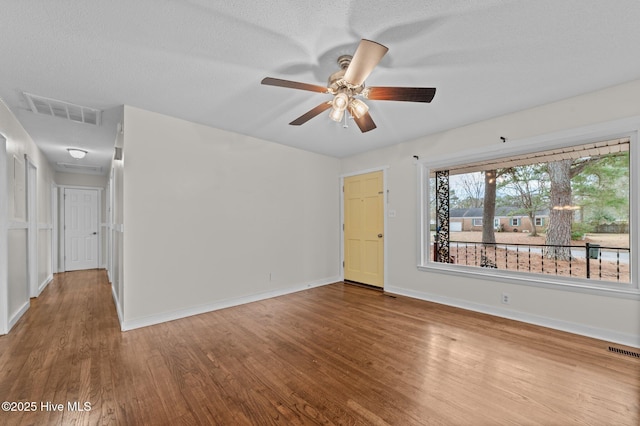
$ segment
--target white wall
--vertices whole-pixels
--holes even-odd
[[[9,228],[6,235],[8,256],[8,267],[6,283],[0,282],[1,303],[6,304],[6,316],[0,324],[6,326],[0,333],[8,332],[29,306],[29,294],[27,284],[27,226],[25,194],[26,186],[24,175],[26,169],[25,154],[37,168],[37,217],[38,246],[35,250],[39,290],[42,290],[52,278],[52,261],[51,238],[53,225],[50,199],[53,180],[53,171],[45,157],[6,105],[0,99],[0,132],[6,139],[6,170],[0,171],[6,174],[6,188],[0,194],[0,202],[6,203],[6,214]]]
[[[81,186],[105,188],[107,184],[108,177],[105,175],[97,175],[74,173],[55,172],[55,180],[58,185],[65,186]]]
[[[339,195],[338,188],[339,160],[220,130],[130,107],[125,107],[124,120],[124,265],[124,328],[131,328],[334,281],[339,278]]]
[[[394,146],[343,159],[341,163],[341,172],[345,174],[389,164],[388,185],[390,201],[388,208],[396,211],[396,217],[388,219],[386,240],[389,245],[388,274],[389,279],[385,286],[390,291],[523,320],[640,347],[640,300],[628,299],[543,288],[433,272],[422,272],[417,269],[418,221],[416,168],[413,155],[426,159],[500,144],[500,135],[513,140],[640,115],[640,80],[630,83],[524,111],[518,112]],[[511,295],[511,303],[507,310],[500,302],[500,295],[504,290]],[[431,106],[437,109],[437,101]]]

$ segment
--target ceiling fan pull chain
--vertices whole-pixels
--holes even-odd
[[[344,116],[344,121],[343,128],[346,129],[348,128],[348,120],[347,122],[348,116],[350,114],[345,113]]]

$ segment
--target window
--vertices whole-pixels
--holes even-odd
[[[422,219],[419,269],[514,279],[534,285],[569,286],[573,289],[622,295],[639,294],[637,273],[639,236],[628,231],[638,226],[638,146],[639,118],[603,125],[599,131],[586,132],[580,129],[558,135],[547,135],[504,146],[468,153],[462,157],[450,157],[420,163],[421,201]],[[484,182],[495,182],[494,241],[482,241],[483,233],[474,230],[450,234],[447,226],[449,210],[485,198],[476,194],[464,194],[469,182],[482,182],[484,195]],[[482,218],[473,219],[473,226],[481,226]],[[430,228],[429,221],[436,225]],[[483,206],[474,210],[485,210]]]

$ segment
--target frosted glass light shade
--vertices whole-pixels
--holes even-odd
[[[340,93],[336,94],[333,100],[333,108],[336,110],[343,111],[346,109],[349,102],[349,97],[344,93]]]
[[[75,159],[81,159],[85,157],[87,153],[88,152],[80,149],[69,148],[67,150],[71,156]]]
[[[331,111],[329,115],[329,117],[333,120],[337,122],[340,122],[342,119],[344,115],[344,108],[343,110],[339,110],[334,107]]]
[[[368,112],[369,108],[364,102],[358,99],[354,98],[352,98],[349,104],[350,109],[349,110],[352,115],[356,118],[360,118],[365,114]]]

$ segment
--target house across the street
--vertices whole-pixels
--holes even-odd
[[[530,232],[534,229],[530,218],[521,208],[515,207],[496,207],[494,219],[494,229],[498,231],[511,232]],[[458,208],[450,209],[449,213],[450,221],[450,231],[454,232],[458,231],[482,231],[483,221],[483,208]],[[545,229],[548,224],[549,218],[549,209],[536,211],[535,218],[535,224],[537,232]]]

